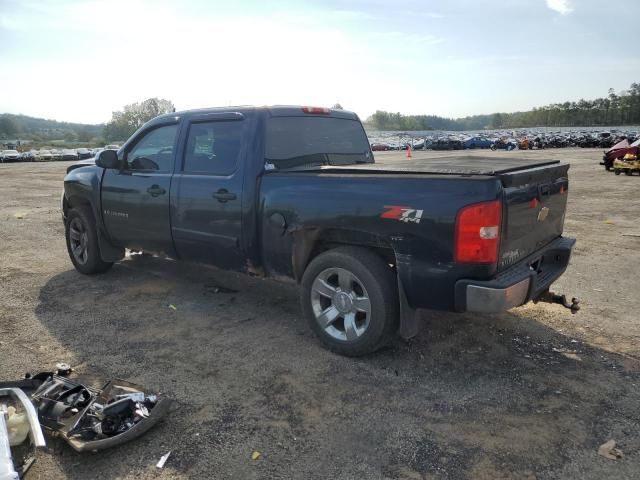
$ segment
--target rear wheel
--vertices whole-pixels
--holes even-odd
[[[614,174],[616,175],[620,175],[621,172],[620,169],[615,168],[614,170]]]
[[[625,175],[630,176],[632,175],[632,171],[628,169],[625,170]]]
[[[83,205],[72,208],[68,213],[65,224],[66,242],[69,256],[74,266],[80,273],[87,274],[93,274],[105,272],[112,267],[113,263],[109,262],[104,262],[100,256],[100,253],[95,220],[90,207]]]
[[[340,247],[321,254],[310,263],[303,275],[301,299],[302,309],[312,329],[325,346],[338,353],[349,356],[361,356],[375,351],[389,342],[393,333],[397,327],[399,303],[394,271],[379,257],[366,249],[355,247]]]

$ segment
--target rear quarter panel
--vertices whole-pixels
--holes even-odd
[[[454,265],[453,260],[454,226],[457,212],[464,205],[499,198],[503,189],[496,177],[482,176],[471,177],[436,175],[297,173],[274,172],[263,175],[262,180],[259,213],[261,229],[261,254],[267,275],[299,278],[307,263],[314,244],[328,232],[342,232],[347,243],[358,243],[360,238],[366,238],[382,247],[392,247],[396,258],[396,266],[411,305],[415,307],[445,309],[453,308],[453,285],[458,278],[483,278],[493,273],[495,267]],[[419,221],[402,221],[393,211],[394,206],[420,211]],[[418,215],[414,211],[408,217],[415,219]],[[286,224],[283,230],[281,220],[283,216]]]

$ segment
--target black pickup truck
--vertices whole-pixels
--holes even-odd
[[[69,255],[76,269],[86,275],[107,271],[129,248],[300,283],[302,308],[313,330],[326,346],[345,355],[363,355],[384,345],[396,331],[405,338],[416,334],[416,309],[433,309],[450,311],[500,312],[549,295],[548,288],[566,269],[575,240],[562,236],[568,189],[568,165],[553,161],[464,157],[375,163],[364,129],[355,113],[321,108],[276,106],[194,110],[158,116],[140,128],[119,151],[105,150],[94,161],[70,167],[65,178],[62,205]]]

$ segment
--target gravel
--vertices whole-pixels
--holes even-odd
[[[602,153],[597,150],[566,149],[525,152],[470,152],[479,155],[565,158],[572,163],[566,234],[579,238],[571,266],[553,289],[582,299],[582,310],[575,316],[558,305],[528,305],[497,316],[424,312],[421,333],[410,342],[399,341],[380,353],[359,359],[343,358],[322,349],[301,318],[295,286],[244,276],[204,266],[139,255],[129,256],[105,275],[89,277],[76,273],[67,257],[58,203],[66,162],[0,165],[0,287],[0,352],[3,379],[20,378],[25,372],[46,370],[60,360],[97,379],[122,378],[171,395],[176,404],[166,420],[137,441],[100,454],[78,454],[53,439],[32,468],[28,478],[132,478],[461,479],[537,478],[628,479],[640,477],[640,301],[637,294],[640,247],[638,219],[640,178],[609,175],[598,163]],[[612,438],[625,456],[613,461],[598,455],[598,447]],[[458,154],[454,152],[414,152],[413,161]],[[167,451],[172,452],[162,470],[154,466]]]

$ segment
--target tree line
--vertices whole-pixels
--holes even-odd
[[[640,125],[640,83],[633,82],[627,91],[616,94],[613,89],[609,89],[608,96],[591,100],[582,99],[577,102],[556,103],[534,108],[530,111],[507,113],[498,113],[470,116],[455,119],[429,115],[405,115],[383,111],[377,111],[364,122],[370,127],[381,130],[469,130],[536,127],[619,126],[628,125]]]
[[[633,82],[629,89],[617,94],[610,88],[607,97],[551,104],[524,112],[502,113],[469,116],[462,118],[447,118],[431,115],[405,115],[378,110],[365,121],[368,126],[375,129],[408,131],[425,130],[470,130],[535,127],[543,126],[556,127],[640,125],[640,83]],[[41,119],[22,115],[0,114],[0,139],[14,140],[19,139],[43,143],[54,140],[63,140],[68,143],[90,143],[98,145],[105,142],[124,141],[147,121],[159,115],[176,111],[174,105],[169,99],[150,98],[141,102],[125,105],[122,110],[113,111],[111,121],[101,125],[90,125]],[[337,103],[333,108],[343,108]]]
[[[15,140],[19,139],[37,142],[46,142],[52,140],[64,140],[71,143],[78,142],[90,142],[95,138],[102,134],[103,125],[92,125],[57,121],[31,117],[23,115],[7,114],[0,114],[0,139],[5,140]]]
[[[149,120],[159,115],[176,111],[172,101],[158,98],[151,98],[144,101],[127,105],[121,110],[112,112],[112,119],[105,124],[94,125],[65,122],[12,114],[0,114],[0,140],[28,140],[36,144],[45,144],[49,142],[62,141],[69,145],[73,144],[78,145],[85,144],[100,145],[110,142],[126,140],[141,126]]]

